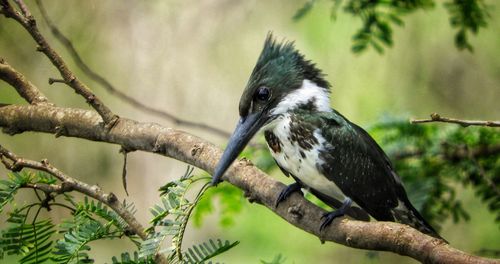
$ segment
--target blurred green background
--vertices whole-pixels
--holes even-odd
[[[105,76],[118,88],[138,100],[186,119],[209,124],[231,132],[236,121],[239,98],[261,49],[266,34],[271,30],[278,39],[294,40],[298,48],[324,71],[332,85],[332,106],[355,122],[365,127],[376,122],[384,114],[400,117],[426,117],[432,112],[469,119],[500,119],[500,7],[492,8],[488,27],[470,39],[475,52],[459,51],[454,46],[454,30],[450,27],[446,10],[439,4],[432,10],[406,15],[404,27],[394,27],[394,46],[381,55],[372,50],[359,54],[351,53],[352,36],[361,25],[360,21],[340,12],[335,22],[330,19],[330,1],[320,1],[301,21],[295,22],[291,19],[304,1],[242,1],[220,0],[186,1],[84,1],[68,0],[64,1],[43,1],[51,18],[71,40],[86,62],[95,70]],[[97,183],[104,189],[135,203],[138,210],[137,217],[145,224],[150,218],[147,208],[158,202],[158,187],[183,174],[187,165],[180,162],[141,152],[130,153],[128,161],[128,189],[130,196],[126,196],[121,183],[122,157],[117,146],[69,138],[56,138],[52,135],[26,133],[12,137],[0,133],[0,144],[22,156],[37,160],[46,158],[68,174],[92,184]],[[185,245],[216,237],[241,241],[241,245],[216,259],[228,263],[257,263],[262,259],[269,261],[280,252],[287,259],[286,263],[414,263],[411,259],[383,252],[369,259],[369,252],[331,243],[321,244],[318,239],[288,224],[265,208],[245,201],[243,209],[234,219],[234,224],[226,229],[219,226],[217,211],[205,219],[201,228],[189,227]],[[24,74],[59,106],[88,108],[83,99],[61,84],[48,85],[48,77],[58,77],[58,73],[43,55],[35,51],[34,42],[19,25],[2,17],[0,21],[0,56]],[[469,189],[458,187],[460,197],[471,214],[470,222],[444,223],[441,233],[454,247],[473,253],[483,248],[500,248],[500,231],[493,217]],[[119,115],[142,121],[155,122],[172,127],[176,125],[157,117],[145,114],[115,98],[83,75],[76,67],[65,50],[50,34],[33,2],[27,2],[45,35],[78,75]],[[126,240],[91,243],[97,263],[110,262],[110,257],[134,246]],[[0,102],[25,104],[7,83],[0,82]],[[178,127],[222,146],[226,139],[206,132],[186,127]],[[272,175],[283,181],[290,181],[275,169]],[[50,214],[55,220],[65,214],[54,209]],[[0,175],[7,174],[2,166]]]

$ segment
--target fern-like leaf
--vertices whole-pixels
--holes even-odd
[[[0,180],[0,214],[2,211],[4,206],[8,203],[12,201],[18,189],[27,183],[31,181],[32,174],[25,172],[21,172],[19,173],[16,172],[8,174],[8,180]]]
[[[111,223],[116,227],[121,230],[125,230],[128,226],[128,225],[115,211],[111,210],[101,202],[97,202],[93,200],[89,200],[86,196],[83,203],[78,204],[76,214],[86,213],[87,214],[93,214]]]
[[[77,263],[89,263],[93,262],[86,252],[90,250],[89,242],[108,237],[109,232],[108,232],[111,222],[104,225],[98,221],[88,218],[75,216],[75,225],[64,233],[64,238],[57,241],[53,251],[53,260],[57,263],[69,263],[73,261]],[[71,227],[71,224],[66,223],[65,227]]]
[[[229,250],[239,244],[239,240],[232,243],[229,241],[222,242],[219,238],[215,243],[211,238],[209,241],[198,245],[193,246],[183,253],[184,257],[184,263],[194,264],[197,263],[205,263],[209,260]]]
[[[2,232],[0,239],[0,251],[8,254],[9,255],[19,255],[23,256],[19,261],[19,263],[42,263],[48,260],[50,256],[50,250],[52,243],[51,237],[55,232],[54,226],[49,219],[36,222],[32,224],[25,224],[24,222],[25,218],[21,223],[17,223]],[[21,219],[24,214],[16,214],[15,217]],[[0,254],[1,257],[4,254]]]
[[[112,263],[115,264],[151,264],[155,262],[151,259],[141,259],[139,256],[138,252],[135,251],[132,256],[127,252],[121,254],[120,259],[114,256],[112,258]]]
[[[188,167],[185,174],[179,180],[168,183],[159,190],[164,194],[161,197],[161,203],[154,206],[150,210],[154,217],[151,221],[152,226],[146,230],[151,233],[148,239],[141,244],[139,256],[142,258],[151,258],[160,253],[168,253],[170,259],[175,259],[182,260],[182,243],[185,230],[190,216],[195,206],[200,199],[205,190],[207,185],[203,186],[196,197],[193,202],[188,201],[185,197],[190,185],[202,179],[208,179],[208,177],[192,177],[192,169]],[[168,236],[172,236],[172,245],[166,248],[162,248],[163,242]],[[159,231],[154,230],[159,228]]]

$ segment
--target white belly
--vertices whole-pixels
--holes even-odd
[[[318,144],[312,146],[312,148],[308,150],[302,150],[304,155],[300,154],[301,150],[297,142],[292,142],[289,140],[290,136],[290,114],[285,114],[264,128],[267,130],[272,131],[281,143],[281,151],[275,153],[271,148],[270,150],[272,155],[279,165],[301,181],[306,186],[322,193],[325,195],[336,198],[340,201],[344,200],[345,196],[333,181],[329,180],[319,172],[317,164],[321,162],[318,156],[325,140],[320,133],[319,129],[312,134],[316,137]]]

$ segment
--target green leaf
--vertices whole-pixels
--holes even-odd
[[[286,259],[286,258],[281,255],[283,254],[279,254],[277,255],[273,258],[274,259],[268,262],[263,260],[261,260],[261,262],[263,264],[281,264],[285,263]]]
[[[112,259],[112,263],[115,264],[152,264],[155,262],[151,259],[143,259],[139,258],[139,256],[138,252],[134,251],[133,253],[133,257],[132,258],[128,252],[126,252],[122,253],[119,260],[117,257],[113,256]]]
[[[0,214],[2,211],[4,206],[12,201],[18,189],[30,182],[33,176],[30,172],[23,171],[19,172],[8,173],[8,180],[0,180]]]
[[[304,17],[312,8],[316,2],[316,0],[309,0],[299,9],[297,11],[293,17],[293,21],[297,21]]]
[[[5,230],[2,231],[0,238],[0,251],[8,254],[9,255],[18,255],[22,256],[18,263],[43,263],[49,260],[50,256],[52,241],[52,236],[55,232],[54,226],[50,220],[44,220],[32,223],[33,224],[25,224],[26,214],[22,215],[18,211],[16,217],[24,216],[24,220],[20,223],[16,223]],[[0,259],[2,258],[3,254],[0,254]]]
[[[52,260],[57,263],[69,263],[75,261],[78,263],[93,263],[93,260],[89,256],[87,252],[90,250],[89,242],[105,238],[112,238],[109,233],[108,230],[111,223],[104,225],[97,221],[84,216],[75,216],[72,228],[66,231],[63,238],[57,241],[52,253],[53,253]]]
[[[224,243],[218,238],[216,243],[211,239],[207,242],[205,242],[198,245],[194,245],[183,253],[184,259],[184,263],[194,264],[195,263],[204,263],[209,260],[227,251],[239,244],[239,241],[231,242],[226,240]]]

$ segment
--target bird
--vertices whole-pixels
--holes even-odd
[[[263,48],[240,99],[239,106],[240,119],[214,171],[211,185],[216,187],[224,173],[258,131],[263,131],[270,152],[278,166],[286,176],[290,176],[296,181],[282,190],[276,201],[276,206],[287,199],[291,193],[306,189],[322,201],[336,209],[323,215],[319,230],[323,231],[337,217],[348,215],[356,219],[368,221],[370,216],[379,221],[390,221],[406,224],[428,235],[442,239],[436,231],[422,216],[410,201],[401,180],[388,157],[377,143],[364,129],[350,121],[330,106],[330,85],[324,73],[311,61],[306,59],[295,46],[293,42],[283,40],[279,43],[270,32],[266,38]]]

